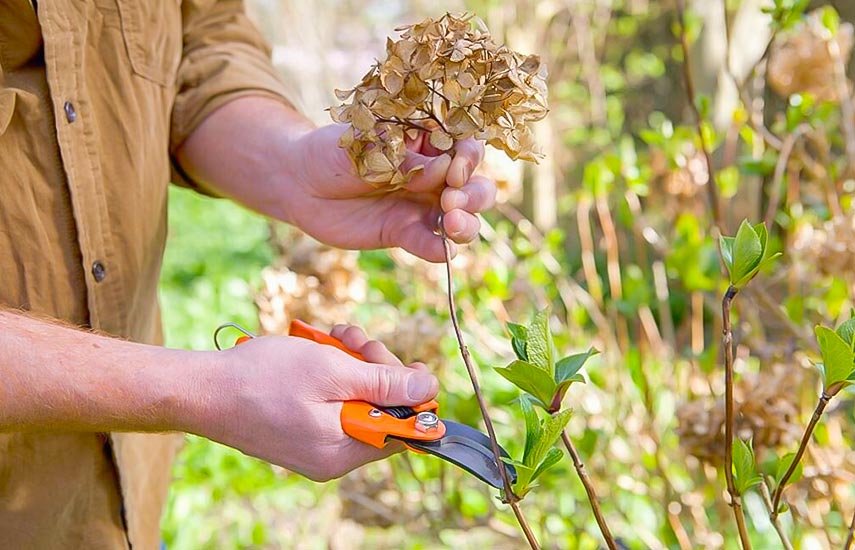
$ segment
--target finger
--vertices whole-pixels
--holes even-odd
[[[428,373],[430,372],[429,368],[426,364],[422,362],[417,361],[407,365],[407,367],[416,370],[423,372]]]
[[[337,369],[336,375],[328,380],[333,387],[330,398],[337,400],[358,400],[365,401],[381,406],[415,406],[434,398],[437,394],[439,387],[438,381],[433,375],[412,369],[400,368],[400,365],[363,364],[363,368],[347,368]]]
[[[388,349],[384,344],[376,340],[369,340],[361,347],[359,351],[368,362],[374,363],[396,365],[403,366],[403,362],[391,352]]]
[[[471,178],[469,182],[460,188],[446,187],[443,191],[441,197],[441,204],[443,211],[448,212],[455,209],[461,209],[474,214],[491,208],[495,203],[497,188],[494,180],[477,174]]]
[[[375,461],[386,459],[405,450],[405,446],[401,442],[390,439],[388,443],[381,449],[375,447],[361,442],[355,439],[351,439],[340,454],[342,456],[346,456],[349,462],[354,465],[354,469]]]
[[[483,159],[484,151],[484,144],[471,138],[456,143],[454,149],[455,153],[451,164],[448,169],[448,174],[446,180],[449,186],[459,188],[466,184],[472,175],[475,169]]]
[[[329,334],[341,341],[349,350],[360,353],[362,348],[369,340],[366,334],[361,328],[354,325],[336,325]]]
[[[380,240],[380,246],[385,248],[400,247],[421,258],[431,262],[440,263],[445,261],[445,251],[442,239],[436,232],[439,208],[413,202],[400,202],[384,214],[379,232]],[[456,248],[453,242],[449,242],[452,259],[456,254]]]
[[[419,257],[430,262],[437,263],[445,262],[446,258],[445,253],[445,248],[441,237],[434,232],[423,225],[417,225],[409,229],[400,239],[398,246]],[[453,258],[457,256],[457,248],[451,237],[448,243],[450,251],[450,257]]]
[[[405,173],[420,165],[424,167],[415,173],[405,187],[407,190],[415,192],[423,192],[442,189],[445,185],[449,168],[452,162],[452,157],[448,154],[444,154],[434,157],[427,156],[419,153],[408,151],[404,161],[401,166],[401,171]]]
[[[455,209],[448,212],[444,215],[444,226],[447,236],[455,242],[463,244],[474,240],[477,236],[480,230],[480,222],[476,216],[461,209]]]

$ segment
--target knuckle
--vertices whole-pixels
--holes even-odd
[[[376,395],[385,402],[388,403],[394,398],[394,377],[392,373],[389,369],[379,368],[375,368],[372,376]]]

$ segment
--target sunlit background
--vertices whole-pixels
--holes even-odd
[[[460,316],[504,445],[516,457],[522,452],[522,419],[513,401],[519,393],[491,369],[508,363],[513,354],[502,325],[508,320],[525,322],[536,309],[551,304],[558,348],[565,353],[594,346],[603,352],[584,369],[588,384],[573,386],[565,401],[574,412],[569,429],[595,482],[611,527],[629,549],[736,548],[733,519],[725,502],[721,460],[723,410],[719,303],[724,287],[707,193],[710,178],[686,90],[674,1],[632,0],[472,1],[329,1],[248,0],[248,9],[272,45],[274,62],[299,98],[302,110],[319,124],[326,123],[335,88],[351,88],[384,52],[385,41],[397,26],[449,11],[476,13],[499,40],[524,53],[539,53],[550,67],[550,114],[534,131],[548,158],[538,166],[520,166],[491,154],[484,169],[501,183],[500,205],[485,217],[482,236],[454,262]],[[721,197],[721,228],[732,236],[742,218],[769,224],[774,247],[785,254],[774,273],[762,274],[735,307],[736,364],[740,438],[753,437],[759,461],[794,449],[818,395],[813,324],[831,325],[848,316],[855,277],[855,228],[851,206],[855,146],[850,91],[853,1],[811,2],[809,8],[835,6],[840,22],[828,10],[775,27],[763,9],[774,2],[727,0],[727,17],[720,1],[689,1],[687,33],[694,87]],[[441,415],[474,425],[481,419],[450,328],[441,270],[398,251],[355,253],[326,249],[294,231],[224,202],[174,188],[170,196],[170,234],[161,286],[167,344],[176,347],[211,350],[213,329],[230,320],[255,330],[281,333],[294,316],[324,327],[343,321],[359,323],[406,360],[424,360],[442,378]],[[236,548],[364,549],[423,548],[523,548],[513,517],[485,486],[438,460],[411,454],[366,467],[336,482],[317,484],[198,437],[190,437],[174,469],[175,478],[163,523],[163,537],[169,549]],[[829,408],[807,455],[804,478],[786,492],[793,511],[783,519],[799,549],[841,548],[854,505],[853,400],[844,394]],[[574,470],[565,459],[522,504],[546,548],[597,549],[601,538]],[[745,502],[755,548],[780,547],[759,494],[749,493]]]

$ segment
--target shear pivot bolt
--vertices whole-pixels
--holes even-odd
[[[433,431],[437,430],[439,423],[439,418],[434,412],[422,412],[417,414],[415,424],[415,428],[420,431],[425,432]]]
[[[382,412],[376,408],[372,408],[368,413],[370,417],[372,417],[376,418],[381,416]]]

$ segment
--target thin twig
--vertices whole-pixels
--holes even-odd
[[[621,351],[626,352],[629,347],[629,338],[625,318],[619,318],[616,306],[623,298],[619,244],[617,234],[605,194],[598,194],[595,200],[595,208],[602,231],[606,247],[607,265],[607,275],[610,293],[609,309],[615,326]]]
[[[568,313],[573,303],[578,303],[585,309],[603,339],[603,349],[617,349],[617,337],[612,331],[612,327],[592,295],[587,291],[572,277],[568,277],[558,259],[543,244],[546,238],[529,219],[511,204],[507,203],[496,204],[496,211],[515,224],[518,230],[540,250],[544,268],[554,277],[554,282]]]
[[[684,0],[677,0],[676,4],[680,30],[679,36],[683,59],[683,75],[689,104],[695,118],[696,128],[701,148],[706,164],[708,175],[708,181],[706,187],[714,224],[721,231],[725,230],[719,206],[719,196],[711,154],[703,129],[703,119],[696,103],[696,96],[689,52],[688,38],[686,32],[685,9]]]
[[[518,502],[509,502],[510,505],[518,522],[524,533],[528,543],[533,550],[539,550],[540,548],[539,544],[519,506]]]
[[[782,494],[789,480],[795,471],[803,456],[816,425],[828,403],[834,394],[823,391],[819,401],[801,439],[799,447],[787,470],[776,487],[773,497],[773,507],[770,513],[770,517],[773,522],[778,518]]]
[[[782,145],[776,164],[770,190],[768,194],[769,198],[766,213],[764,217],[764,222],[767,228],[772,228],[775,216],[777,212],[780,199],[784,173],[797,140],[806,132],[810,129],[810,125],[803,123],[798,126],[794,131],[787,136]]]
[[[583,196],[579,200],[577,206],[577,223],[580,240],[583,271],[588,288],[588,290],[598,307],[602,310],[604,303],[602,285],[596,267],[593,236],[590,225],[590,216],[591,202],[588,198]]]
[[[578,55],[581,62],[583,75],[589,90],[591,114],[591,122],[593,126],[603,125],[606,121],[606,94],[596,53],[596,47],[591,29],[589,15],[579,1],[573,1],[570,7],[570,12],[572,24],[576,31],[576,43]]]
[[[732,457],[734,422],[734,406],[733,387],[734,383],[733,362],[733,343],[730,314],[732,302],[739,290],[731,285],[727,290],[722,300],[723,338],[722,338],[725,356],[725,478],[739,534],[743,550],[751,550],[751,545],[746,526],[740,493],[735,486],[732,468]]]
[[[842,172],[844,176],[851,175],[855,167],[855,110],[853,106],[849,82],[846,76],[846,62],[843,57],[836,37],[830,37],[826,43],[828,52],[833,62],[833,73],[836,90],[840,104],[841,114],[840,120],[843,131],[845,144],[846,164]]]
[[[495,432],[468,349],[463,339],[459,324],[454,298],[453,276],[451,265],[451,250],[444,226],[444,218],[440,215],[439,228],[445,254],[448,289],[447,295],[450,315],[460,351],[470,379],[488,434],[496,465],[503,483],[503,500],[511,506],[518,521],[525,534],[529,544],[533,550],[539,550],[540,546],[535,538],[527,521],[519,508],[516,504],[520,499],[513,491],[507,471],[501,458]]]
[[[853,539],[855,539],[855,511],[853,511],[852,519],[851,519],[849,527],[846,541],[844,546],[844,550],[851,550],[853,542]]]
[[[781,524],[779,519],[775,518],[772,523],[783,545],[785,550],[793,550],[793,547],[786,532]],[[760,491],[765,505],[771,516],[771,514],[773,509],[770,494],[764,479],[760,484]]]
[[[562,440],[570,456],[577,474],[585,489],[592,510],[598,525],[607,545],[610,550],[616,550],[617,546],[600,508],[599,502],[595,490],[586,470],[574,445],[565,431],[562,431]]]

